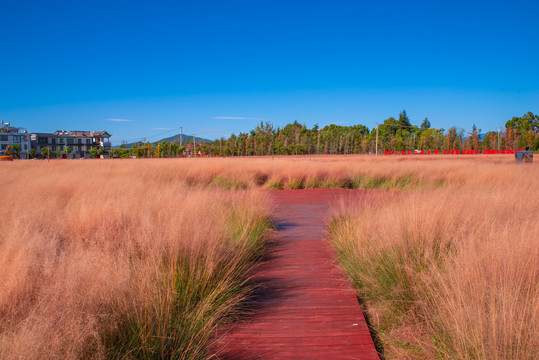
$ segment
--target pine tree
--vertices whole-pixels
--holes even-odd
[[[397,124],[399,128],[409,129],[411,126],[410,122],[408,118],[405,110],[403,110],[399,115],[399,120],[398,118]]]
[[[426,116],[422,123],[420,127],[422,131],[423,130],[424,131],[430,128],[431,126],[431,124],[427,117]]]

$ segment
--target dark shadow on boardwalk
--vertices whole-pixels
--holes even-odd
[[[275,230],[277,231],[281,231],[294,226],[298,226],[298,224],[292,222],[282,221],[276,221],[274,222]]]
[[[244,322],[255,320],[261,309],[265,309],[271,311],[271,307],[288,298],[293,295],[280,285],[279,278],[272,276],[257,276],[254,278],[250,278],[246,284],[246,288],[251,289],[245,300],[240,304],[239,312],[241,316],[239,321]],[[270,262],[279,255],[271,249],[279,245],[274,242],[270,242],[268,246],[268,250],[253,270],[256,274],[256,268]],[[298,225],[297,223],[282,221],[274,221],[274,229],[278,232]]]

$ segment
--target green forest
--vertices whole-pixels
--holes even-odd
[[[140,143],[130,148],[117,148],[112,151],[112,157],[162,157],[195,156],[253,156],[276,155],[351,154],[375,154],[377,147],[380,154],[386,151],[435,151],[517,149],[539,151],[539,116],[529,112],[520,117],[515,117],[507,121],[503,129],[483,133],[474,124],[470,132],[454,127],[447,129],[432,127],[427,117],[418,126],[412,124],[404,109],[396,118],[390,117],[372,129],[362,125],[344,126],[330,125],[320,128],[317,124],[310,128],[296,121],[281,128],[275,127],[270,122],[262,122],[254,129],[247,133],[232,134],[229,138],[223,138],[207,143],[195,144],[195,150],[192,142],[181,145],[175,142]]]

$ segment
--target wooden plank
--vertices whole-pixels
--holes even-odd
[[[279,227],[267,257],[254,270],[251,281],[259,287],[251,304],[253,313],[245,319],[221,331],[222,337],[214,346],[219,359],[379,359],[354,291],[337,264],[334,253],[327,238],[326,222],[329,218],[331,206],[344,199],[348,201],[364,201],[368,192],[355,190],[330,189],[286,190],[269,192],[274,202],[274,217]]]

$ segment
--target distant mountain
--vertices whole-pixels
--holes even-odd
[[[180,134],[178,134],[173,136],[156,141],[153,143],[157,143],[166,141],[167,143],[176,142],[180,142]],[[183,145],[187,142],[192,142],[193,140],[193,136],[183,134],[181,135],[182,141]],[[198,143],[206,142],[210,142],[213,140],[210,140],[198,137],[195,137],[195,141]]]
[[[179,134],[169,137],[165,138],[155,141],[151,141],[152,144],[154,144],[166,141],[168,143],[176,142],[180,142],[180,134]],[[193,137],[191,135],[181,134],[182,144],[193,141]],[[210,140],[198,137],[195,137],[196,144],[197,143],[210,142],[213,140]],[[125,147],[130,148],[134,146],[139,144],[139,142],[135,142],[131,143],[127,143]],[[116,145],[118,146],[114,146],[114,147],[118,147],[121,145]]]

